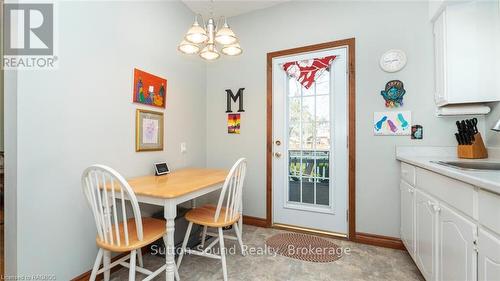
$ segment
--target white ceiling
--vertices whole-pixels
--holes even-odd
[[[238,0],[227,1],[229,0],[213,1],[207,0],[203,1],[197,0],[182,0],[183,3],[188,7],[195,13],[200,14],[206,19],[210,14],[212,9],[215,18],[222,16],[231,17],[257,10],[268,8],[275,5],[285,2],[290,0],[278,0],[272,1],[256,0],[252,1]],[[213,7],[211,10],[211,6]]]

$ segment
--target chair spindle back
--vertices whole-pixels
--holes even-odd
[[[82,184],[83,190],[92,211],[96,225],[99,238],[107,244],[121,246],[123,240],[127,247],[129,243],[126,204],[127,199],[129,200],[133,211],[138,239],[143,240],[143,234],[141,214],[136,196],[128,183],[121,175],[112,168],[102,165],[92,165],[83,172],[82,179]],[[122,239],[119,228],[120,222],[123,222],[123,231],[124,239]],[[117,212],[117,206],[120,202],[121,212]]]
[[[216,212],[214,217],[214,221],[220,220],[221,210],[224,204],[226,211],[224,217],[224,222],[230,221],[236,218],[240,211],[242,206],[242,191],[246,173],[247,162],[245,158],[240,158],[233,166],[227,176],[220,194]]]

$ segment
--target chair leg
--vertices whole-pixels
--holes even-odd
[[[240,218],[238,222],[239,229],[240,231],[241,236],[243,232],[243,216],[241,213]]]
[[[237,237],[241,252],[242,256],[244,256],[246,255],[244,251],[244,247],[242,239],[242,234],[239,228],[238,223],[236,223],[234,224],[235,232]]]
[[[140,267],[144,267],[143,261],[142,250],[143,249],[137,249],[137,256],[138,264]]]
[[[104,273],[104,281],[109,281],[110,279],[110,267],[111,255],[110,251],[104,250],[103,261],[103,267],[108,270],[105,270]]]
[[[182,242],[181,253],[180,251],[179,257],[177,263],[177,267],[179,270],[183,257],[184,253],[185,253],[188,240],[189,240],[190,234],[192,227],[193,223],[191,222],[189,222],[188,228],[187,228],[183,243]]]
[[[101,263],[101,261],[103,257],[103,250],[101,249],[99,249],[94,265],[92,270],[91,275],[89,279],[89,281],[95,281],[97,274],[98,269],[99,271],[99,267]]]
[[[223,275],[223,280],[226,281],[227,281],[227,272],[226,261],[225,248],[224,244],[223,231],[221,227],[219,227],[218,230],[219,235],[220,253],[222,265]]]
[[[201,242],[201,248],[205,248],[204,247],[206,236],[207,230],[207,226],[204,226],[203,229],[202,237]]]
[[[137,251],[138,250],[133,250],[132,252],[131,250],[129,265],[130,263],[129,274],[129,281],[135,281],[136,262]]]

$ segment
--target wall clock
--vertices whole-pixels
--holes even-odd
[[[393,49],[386,51],[381,57],[380,62],[380,67],[385,71],[391,73],[399,71],[404,68],[407,62],[407,58],[405,52],[401,50]]]

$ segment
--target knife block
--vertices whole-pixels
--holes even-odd
[[[487,158],[488,156],[487,150],[485,146],[482,138],[480,133],[478,133],[474,135],[475,140],[473,141],[471,145],[458,145],[457,150],[457,152],[458,158],[469,159],[480,159]]]

